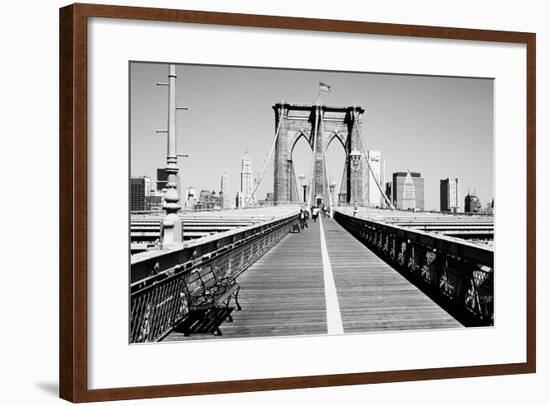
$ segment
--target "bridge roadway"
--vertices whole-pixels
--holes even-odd
[[[317,223],[309,220],[309,228],[300,233],[290,234],[242,274],[238,280],[241,286],[239,301],[243,307],[243,311],[232,311],[234,322],[225,321],[221,326],[223,337],[201,334],[188,337],[174,330],[164,341],[174,341],[194,339],[330,334],[391,330],[438,328],[455,328],[463,326],[396,271],[379,258],[332,219],[325,218]]]

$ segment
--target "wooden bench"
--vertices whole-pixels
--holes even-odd
[[[234,321],[231,315],[232,308],[230,308],[231,299],[233,298],[238,311],[242,309],[238,301],[238,295],[240,291],[240,286],[234,278],[218,275],[216,271],[212,265],[204,265],[192,270],[186,280],[186,285],[188,294],[189,308],[189,316],[176,329],[181,331],[186,335],[193,333],[210,333],[216,335],[222,335],[220,326],[226,319],[230,322]]]

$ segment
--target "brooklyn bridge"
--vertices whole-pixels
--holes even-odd
[[[178,172],[175,138],[175,69],[171,64],[169,76],[169,104],[166,167],[168,177],[163,212],[132,212],[130,220],[131,268],[130,277],[130,342],[179,341],[198,339],[356,333],[360,332],[493,326],[493,244],[494,223],[492,214],[433,212],[398,209],[385,194],[379,181],[368,183],[365,178],[376,176],[369,164],[361,131],[363,107],[330,105],[274,103],[275,129],[269,158],[273,163],[273,202],[268,206],[253,205],[254,195],[263,176],[255,184],[245,208],[190,212],[181,210],[177,178]],[[302,137],[312,152],[311,181],[302,196],[293,163],[293,148]],[[340,143],[346,154],[340,190],[337,195],[331,192],[326,161],[326,150],[332,142]],[[375,206],[368,199],[368,187],[377,187],[384,201]],[[312,220],[310,208],[319,209],[319,216]]]

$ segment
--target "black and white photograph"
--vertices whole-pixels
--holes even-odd
[[[494,78],[410,75],[375,72],[330,71],[133,61],[129,63],[129,278],[129,343],[137,343],[332,335],[442,329],[489,328],[496,326],[494,288],[495,173],[494,166]]]

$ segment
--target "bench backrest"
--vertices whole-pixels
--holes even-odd
[[[191,271],[189,275],[186,278],[186,283],[185,283],[188,293],[190,301],[193,302],[193,299],[204,296],[206,292],[217,284],[217,280],[211,265],[204,265],[206,266],[201,266]]]

